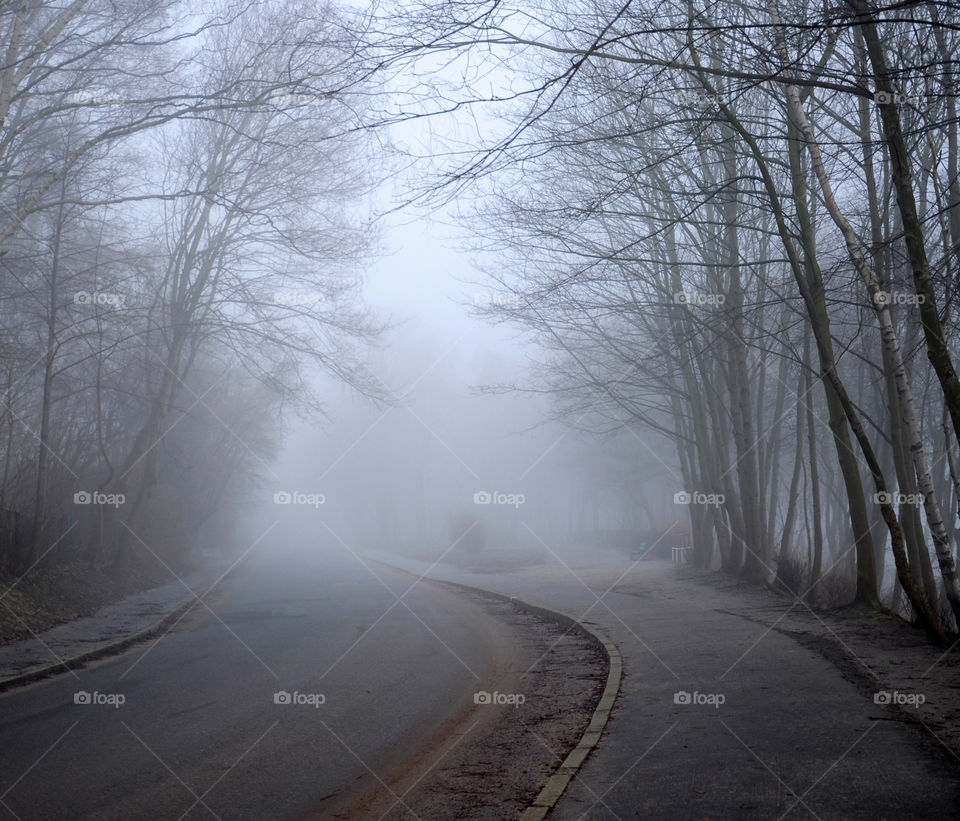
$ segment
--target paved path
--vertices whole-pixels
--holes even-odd
[[[509,574],[469,573],[417,561],[390,559],[409,570],[491,589],[574,614],[606,631],[621,648],[625,672],[622,695],[604,738],[550,818],[554,821],[617,819],[663,819],[669,821],[772,819],[852,819],[901,821],[960,818],[960,770],[938,744],[897,720],[897,713],[878,706],[823,657],[762,624],[725,612],[739,603],[725,591],[682,581],[668,562],[632,562],[614,556],[608,562],[568,560]]]

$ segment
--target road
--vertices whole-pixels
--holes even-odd
[[[23,819],[266,819],[331,817],[330,804],[412,765],[445,734],[453,733],[472,709],[472,693],[488,683],[515,650],[509,632],[476,603],[426,582],[411,587],[411,578],[376,568],[383,583],[353,557],[306,556],[259,550],[206,599],[210,609],[198,604],[186,623],[153,645],[141,645],[114,659],[0,696],[0,815]],[[276,703],[278,692],[290,693],[289,703]]]

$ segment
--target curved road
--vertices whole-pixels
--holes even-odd
[[[185,623],[154,645],[146,644],[97,665],[0,696],[0,816],[24,819],[266,819],[332,817],[328,804],[405,768],[432,738],[452,731],[472,706],[472,697],[518,649],[504,628],[475,603],[424,581],[411,588],[411,578],[376,567],[377,578],[354,558],[259,552],[205,599],[214,614],[199,604]],[[82,691],[99,703],[75,704],[75,694]],[[290,703],[276,703],[278,692],[290,693]]]

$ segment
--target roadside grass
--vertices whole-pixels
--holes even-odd
[[[4,577],[0,581],[0,643],[4,644],[29,636],[31,632],[40,632],[64,620],[64,616],[48,609],[36,595],[35,591],[21,589],[23,585],[12,588],[16,580]]]

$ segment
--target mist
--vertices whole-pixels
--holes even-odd
[[[36,0],[0,6],[0,813],[15,819],[329,819],[333,821],[604,821],[624,819],[954,819],[960,816],[960,710],[956,682],[960,636],[960,318],[960,118],[957,113],[960,18],[957,4],[612,2],[512,3],[495,0],[79,0],[67,4]]]
[[[549,398],[517,389],[519,377],[536,368],[529,344],[507,327],[491,327],[478,312],[499,297],[469,279],[479,276],[469,254],[456,249],[457,238],[442,224],[427,219],[397,227],[383,239],[388,248],[392,239],[402,247],[383,258],[369,275],[366,292],[371,309],[391,318],[392,325],[369,360],[370,371],[391,391],[392,399],[380,407],[321,379],[314,392],[325,398],[321,419],[293,419],[276,460],[270,463],[244,533],[255,534],[275,523],[270,537],[312,551],[329,550],[358,555],[395,552],[424,558],[479,561],[481,549],[491,568],[519,561],[540,561],[583,549],[577,539],[588,533],[603,546],[639,547],[652,531],[679,540],[683,523],[671,509],[673,494],[682,484],[666,443],[648,435],[653,447],[624,430],[603,436],[590,435],[554,420]],[[291,493],[290,510],[274,504],[273,493]]]

